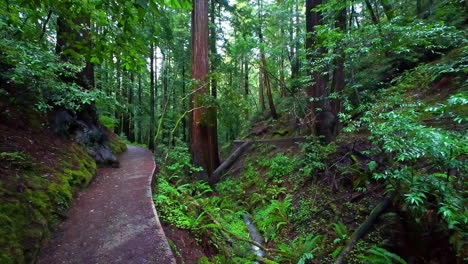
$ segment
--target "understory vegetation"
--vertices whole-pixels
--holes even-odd
[[[372,102],[360,106],[361,118],[344,121],[344,131],[333,144],[323,145],[314,138],[308,138],[306,142],[277,147],[267,144],[254,145],[224,176],[220,183],[210,187],[205,181],[193,181],[189,175],[196,171],[191,162],[188,148],[180,144],[169,151],[162,148],[159,163],[164,165],[157,177],[154,200],[162,220],[179,228],[188,230],[199,239],[209,239],[219,253],[199,263],[254,263],[260,259],[267,263],[333,263],[359,226],[385,196],[393,195],[393,209],[384,214],[371,232],[356,244],[346,258],[347,263],[409,263],[408,258],[417,251],[417,261],[437,260],[442,263],[448,259],[466,258],[467,215],[464,176],[466,172],[466,101],[465,78],[468,49],[460,48],[433,62],[422,64],[394,79],[389,87],[372,96]],[[267,253],[266,259],[254,255],[252,247],[258,243],[252,241],[244,221],[247,213],[263,236],[263,248]],[[439,247],[429,241],[435,237],[444,239],[450,253],[431,253],[429,248]],[[269,132],[272,136],[285,129],[283,120],[273,121]],[[439,89],[450,79],[450,92]],[[422,244],[417,249],[414,244]]]

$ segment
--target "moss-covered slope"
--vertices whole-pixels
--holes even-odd
[[[96,174],[96,164],[94,160],[82,146],[64,137],[55,135],[49,127],[49,123],[46,116],[35,112],[25,105],[16,105],[0,100],[0,108],[5,109],[0,115],[0,263],[31,263],[35,258],[41,246],[50,236],[55,226],[65,218],[67,209],[71,206],[74,193],[79,189],[88,185]],[[109,141],[114,154],[124,151],[127,147],[117,137],[109,132]]]

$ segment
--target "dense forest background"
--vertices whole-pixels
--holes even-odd
[[[467,257],[466,245],[468,216],[466,207],[467,101],[466,78],[468,58],[466,34],[468,0],[240,0],[236,1],[216,0],[131,0],[100,1],[0,0],[0,107],[3,135],[0,147],[0,164],[5,174],[0,179],[0,223],[9,228],[0,230],[1,261],[33,259],[45,236],[18,231],[38,223],[15,221],[15,216],[37,208],[51,230],[63,217],[48,211],[68,208],[72,191],[53,190],[17,175],[32,173],[31,164],[40,163],[45,154],[29,153],[32,148],[8,138],[28,126],[28,138],[35,138],[34,129],[49,129],[56,135],[79,142],[97,162],[117,166],[116,155],[124,148],[114,133],[125,143],[149,147],[161,165],[154,199],[163,220],[171,230],[178,230],[201,246],[198,263],[252,263],[257,260],[266,263],[431,263],[463,263]],[[301,144],[291,143],[288,147],[257,145],[235,163],[234,169],[216,170],[229,156],[235,140],[281,139],[300,138]],[[47,198],[34,205],[23,205],[23,192],[46,189]],[[263,242],[251,241],[243,219],[249,214],[263,236]],[[58,200],[65,193],[67,206],[42,204]],[[268,254],[262,256],[251,252],[252,243]],[[363,230],[360,224],[373,225],[379,227]],[[90,158],[81,149],[76,156]],[[91,171],[82,182],[90,182]],[[385,212],[385,220],[375,220]]]

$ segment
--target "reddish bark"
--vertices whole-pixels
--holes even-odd
[[[306,88],[307,96],[314,99],[309,105],[312,115],[309,122],[318,136],[323,136],[326,142],[330,142],[333,138],[333,129],[335,122],[335,118],[326,99],[327,93],[326,89],[328,81],[328,75],[316,70],[310,72],[313,83]],[[315,27],[322,24],[322,14],[313,10],[319,5],[322,4],[322,0],[306,0],[306,28],[307,36],[306,40],[307,60],[311,65],[314,59],[313,53],[318,54],[319,57],[327,51],[322,47],[316,48],[316,32]],[[326,68],[321,70],[325,72]]]
[[[218,145],[217,140],[216,121],[216,108],[209,105],[211,100],[207,100],[211,95],[208,88],[208,79],[209,65],[208,56],[209,38],[208,34],[209,30],[208,25],[208,0],[193,0],[192,23],[192,78],[197,81],[194,88],[191,98],[190,133],[190,148],[193,160],[195,166],[203,167],[212,185],[214,183],[210,177],[215,169],[219,166]]]

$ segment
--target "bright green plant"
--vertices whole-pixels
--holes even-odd
[[[21,152],[0,152],[0,161],[3,161],[11,164],[12,165],[20,167],[25,169],[30,168],[31,168],[32,164],[32,157],[29,155],[25,153]]]
[[[290,224],[289,216],[291,208],[292,200],[290,196],[288,196],[282,201],[277,200],[273,200],[267,205],[262,207],[255,212],[254,217],[254,221],[257,225],[260,231],[262,231],[265,237],[265,240],[276,240],[278,233],[281,229],[281,227],[286,226]]]
[[[331,225],[336,236],[332,243],[337,245],[335,249],[330,255],[334,258],[336,258],[343,248],[345,243],[348,238],[348,231],[347,226],[340,222],[336,223],[334,223]]]
[[[314,172],[325,169],[325,163],[330,155],[335,152],[336,148],[336,144],[323,145],[317,140],[312,138],[306,142],[299,145],[303,154],[303,158],[301,162],[302,167],[301,171],[305,178],[306,177],[312,176]]]
[[[314,253],[317,253],[321,248],[319,244],[324,237],[320,235],[316,235],[310,234],[308,236],[304,237],[301,236],[286,244],[282,244],[278,245],[278,248],[283,251],[276,261],[280,262],[288,262],[302,264],[306,264],[310,260],[314,259],[315,257]]]
[[[270,179],[275,182],[280,183],[284,181],[283,177],[291,175],[295,168],[296,168],[297,160],[294,158],[289,157],[282,153],[279,153],[270,159],[265,159],[258,161],[259,165],[269,168],[265,175]]]
[[[407,262],[399,256],[383,248],[378,247],[374,246],[368,252],[368,254],[364,255],[358,255],[358,258],[363,259],[364,263],[375,264],[390,264],[394,263],[403,264],[407,264]]]

